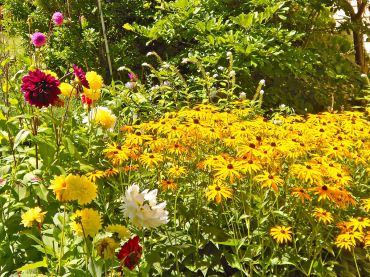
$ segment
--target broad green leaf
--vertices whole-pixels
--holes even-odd
[[[30,264],[25,265],[17,269],[16,271],[21,271],[30,270],[42,267],[47,267],[46,257],[44,257],[42,261],[37,262]]]

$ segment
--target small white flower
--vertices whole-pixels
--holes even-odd
[[[265,86],[265,82],[266,82],[263,78],[262,80],[260,80],[259,84],[263,86],[264,84]]]
[[[153,52],[149,52],[145,55],[148,56],[153,55]]]
[[[185,58],[182,60],[183,65],[184,64],[185,64],[189,62],[189,59]]]
[[[282,109],[283,109],[287,106],[284,104],[282,104],[279,106],[281,110]]]
[[[218,69],[222,71],[223,69],[224,71],[224,67],[223,66],[219,66]]]
[[[246,98],[246,93],[245,92],[241,92],[239,96],[240,101],[241,100],[245,100]]]
[[[264,94],[264,90],[260,90],[260,94],[263,95]]]
[[[232,52],[230,51],[227,52],[227,56],[229,59],[232,55]]]
[[[141,66],[149,66],[149,64],[145,62],[141,64],[143,65]]]
[[[361,78],[367,78],[367,74],[361,74]]]
[[[163,83],[164,86],[171,86],[171,82],[167,80],[166,79]]]
[[[127,189],[123,198],[123,203],[122,207],[124,215],[129,218],[132,223],[139,228],[143,227],[150,228],[155,228],[163,224],[168,223],[168,211],[165,210],[166,202],[164,202],[157,204],[157,189],[149,191],[148,189],[141,192],[139,188],[135,183]]]
[[[214,74],[213,77],[213,78],[217,78],[218,76],[218,74]]]
[[[231,77],[235,77],[236,73],[234,70],[231,70],[229,73],[230,78]]]
[[[170,68],[170,65],[168,63],[164,63],[163,66],[163,68],[168,69]]]

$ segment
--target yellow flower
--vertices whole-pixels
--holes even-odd
[[[115,253],[115,248],[116,250],[119,246],[119,242],[118,244],[114,239],[107,237],[108,238],[104,238],[98,241],[95,246],[97,251],[98,255],[104,259],[109,259],[113,257]]]
[[[73,175],[72,176],[71,174],[66,177],[65,182],[66,182],[68,187],[67,189],[70,190],[72,200],[77,200],[80,205],[88,204],[89,203],[93,201],[97,196],[97,185],[92,182],[85,176]]]
[[[147,167],[151,167],[156,166],[161,162],[163,161],[163,155],[158,153],[145,153],[141,155],[139,159],[141,163],[145,165]]]
[[[278,192],[278,186],[280,186],[285,182],[276,174],[271,172],[270,174],[268,171],[264,171],[264,174],[258,175],[254,178],[256,181],[260,182],[262,187],[270,187],[276,192]]]
[[[99,211],[92,210],[94,209],[84,208],[86,209],[78,210],[72,215],[71,220],[72,220],[71,225],[72,229],[76,232],[77,235],[82,237],[85,235],[86,237],[89,236],[93,238],[98,232],[101,228],[102,227],[101,222],[101,218],[98,212]]]
[[[71,193],[71,191],[72,190],[68,189],[68,186],[65,180],[66,178],[66,176],[57,176],[53,181],[52,179],[51,184],[48,188],[53,190],[57,200],[62,201],[60,202],[69,201],[76,200],[72,197]]]
[[[73,86],[68,83],[64,83],[64,82],[60,84],[59,87],[60,90],[62,95],[68,97],[70,97],[72,95],[73,91]]]
[[[335,243],[338,247],[348,249],[346,250],[351,250],[352,248],[356,246],[356,239],[362,242],[363,236],[360,232],[354,231],[348,231],[350,232],[343,233],[337,236]]]
[[[224,180],[228,178],[229,178],[231,183],[235,182],[234,181],[234,178],[240,179],[241,178],[242,164],[241,162],[224,160],[224,161],[218,163],[214,165],[215,173],[215,178],[220,180]]]
[[[90,112],[89,117],[93,123],[101,125],[104,129],[108,129],[113,130],[114,127],[116,122],[116,117],[112,112],[112,111],[105,107],[96,107]]]
[[[215,184],[209,186],[207,191],[206,194],[208,201],[215,200],[216,203],[219,204],[221,202],[222,198],[231,198],[233,193],[231,188],[218,182],[213,183]]]
[[[98,90],[102,88],[103,84],[103,80],[102,76],[98,74],[94,71],[90,71],[86,73],[86,78],[89,84],[90,88],[90,89],[94,90]],[[89,98],[91,99],[90,96]]]
[[[30,209],[21,216],[22,220],[22,225],[23,223],[24,227],[31,227],[33,226],[33,222],[36,222],[40,224],[43,222],[46,212],[42,212],[41,208],[40,207],[36,207]]]
[[[165,179],[161,181],[161,186],[163,190],[175,190],[177,186],[177,184],[172,180],[165,180]]]
[[[119,235],[118,236],[121,240],[125,240],[129,238],[130,238],[131,234],[130,232],[125,226],[117,224],[111,224],[106,227],[106,231],[115,234]]]
[[[331,213],[321,208],[315,208],[314,213],[313,213],[316,218],[320,221],[321,221],[325,224],[330,223],[334,220]]]
[[[303,188],[299,187],[294,187],[293,189],[292,187],[292,192],[291,194],[296,197],[300,198],[302,203],[304,203],[306,199],[307,200],[310,201],[311,199],[311,197]]]
[[[172,167],[168,169],[168,174],[173,177],[179,177],[185,174],[186,172],[186,168],[182,166],[179,166],[175,165],[177,166],[172,166]]]
[[[370,220],[369,218],[359,217],[357,218],[351,218],[349,221],[349,226],[353,228],[353,231],[359,230],[357,231],[361,232],[368,227],[370,227]]]
[[[362,199],[362,206],[365,211],[369,212],[370,210],[370,198],[366,199]]]
[[[292,236],[291,227],[283,226],[276,226],[270,229],[270,235],[280,244],[286,243],[290,241],[292,241]]]
[[[59,78],[56,73],[50,70],[44,70],[43,72],[47,75],[51,75],[53,77],[58,80]]]
[[[104,171],[98,170],[94,170],[94,171],[87,173],[86,176],[91,182],[95,182],[96,180],[101,178],[105,176],[105,175]]]
[[[67,201],[72,201],[77,200],[79,204],[83,205],[89,203],[94,200],[97,196],[97,186],[93,183],[85,176],[73,175],[71,174],[66,177],[64,176],[59,176],[54,179],[51,183],[52,185],[48,189],[53,189],[57,199],[62,202]]]
[[[83,93],[85,96],[86,97],[92,100],[92,101],[96,101],[100,99],[101,95],[101,91],[100,90],[96,90],[88,89],[84,87],[83,88]]]

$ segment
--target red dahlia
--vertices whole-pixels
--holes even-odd
[[[122,247],[117,255],[117,257],[120,261],[122,266],[123,265],[131,270],[133,270],[136,265],[138,264],[142,254],[142,248],[139,244],[139,238],[140,237],[136,236],[133,238],[128,240]]]
[[[83,70],[83,69],[78,67],[75,65],[73,65],[74,74],[78,79],[83,86],[89,89],[90,89],[90,87],[88,82],[86,78],[86,74]]]
[[[27,102],[31,105],[39,107],[46,107],[50,105],[55,105],[60,102],[58,96],[61,92],[59,88],[60,83],[57,79],[50,75],[45,73],[38,69],[34,71],[29,71],[28,75],[24,76],[22,79],[21,91],[24,93],[24,97]]]

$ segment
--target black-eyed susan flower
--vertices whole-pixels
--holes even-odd
[[[270,235],[280,244],[287,243],[291,241],[292,241],[292,234],[291,227],[287,226],[275,226],[270,229]]]
[[[101,222],[101,218],[98,211],[88,208],[84,208],[86,209],[78,210],[72,215],[71,220],[71,226],[74,231],[78,236],[83,237],[87,237],[89,236],[93,238],[99,231],[102,227]]]
[[[234,178],[239,179],[241,178],[242,166],[241,162],[229,160],[225,160],[221,162],[214,165],[215,175],[215,179],[222,180],[228,179],[229,178],[231,183],[234,182]]]
[[[298,197],[301,201],[303,204],[306,200],[308,201],[312,200],[311,199],[310,193],[309,195],[306,191],[306,190],[301,187],[294,187],[293,189],[292,187],[292,192],[291,194],[296,197]]]
[[[354,248],[356,246],[357,242],[356,240],[360,241],[360,243],[363,239],[363,234],[357,231],[348,231],[348,232],[340,234],[336,237],[335,244],[337,246],[340,248],[344,248],[348,250],[350,250]]]
[[[171,167],[168,169],[168,171],[169,176],[176,178],[180,177],[186,174],[186,172],[187,172],[185,167],[184,166],[180,166],[176,165]]]
[[[291,168],[290,172],[296,177],[302,180],[311,184],[321,184],[322,182],[322,175],[318,167],[314,165],[309,163],[305,163],[304,165],[299,164],[295,164],[291,166]]]
[[[156,166],[163,161],[163,155],[159,153],[145,153],[141,155],[140,155],[139,159],[140,163],[141,163],[145,166],[151,168],[149,167],[154,167]]]
[[[370,210],[370,198],[366,199],[362,199],[362,206],[365,211],[369,212]]]
[[[359,230],[357,231],[361,232],[368,227],[370,227],[370,219],[365,217],[360,217],[356,218],[351,218],[349,221],[349,226],[352,227],[353,231]]]
[[[315,208],[314,211],[313,215],[320,221],[318,222],[323,222],[325,224],[331,223],[334,220],[332,214],[324,209],[322,208]]]
[[[223,198],[227,199],[232,197],[233,193],[232,189],[228,186],[220,183],[221,182],[216,182],[212,185],[208,186],[208,188],[206,194],[208,201],[210,201],[214,200],[217,204],[221,203],[222,199]]]
[[[36,208],[31,208],[26,211],[21,217],[22,219],[22,223],[24,226],[25,227],[32,227],[34,222],[35,222],[40,225],[41,225],[44,220],[44,219],[46,212],[42,212],[41,208],[39,207],[34,207]]]
[[[98,170],[94,170],[94,171],[87,173],[86,176],[90,181],[95,182],[96,182],[96,180],[101,178],[105,176],[104,173],[104,171]]]
[[[177,186],[177,185],[173,180],[169,180],[163,179],[165,180],[162,180],[160,184],[163,191],[164,190],[175,190]]]
[[[280,176],[274,172],[270,172],[265,170],[262,174],[255,176],[254,179],[261,184],[261,187],[266,187],[271,188],[276,192],[278,192],[278,187],[282,185],[283,185],[284,182],[282,178],[278,177]]]

